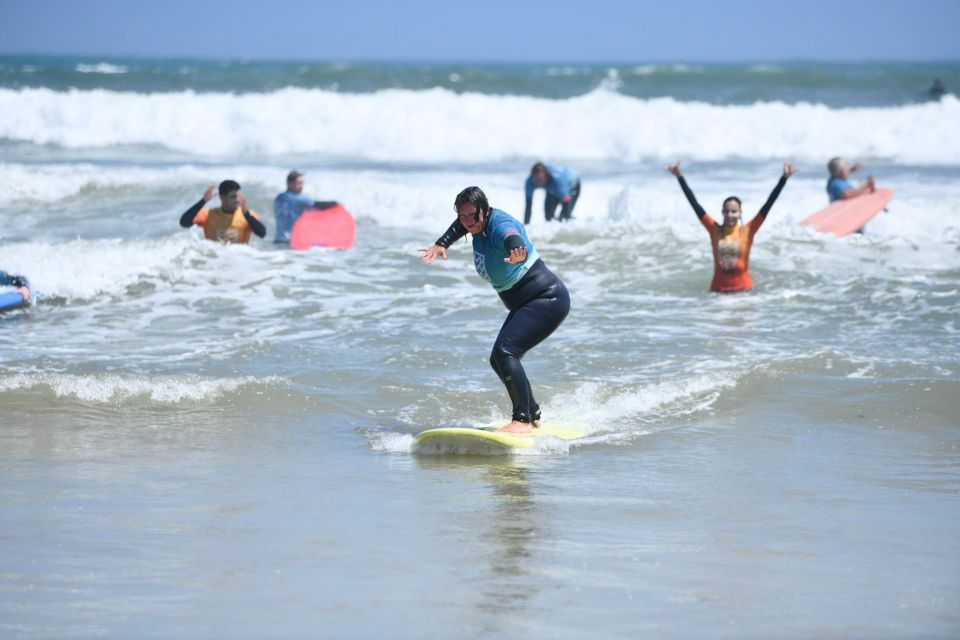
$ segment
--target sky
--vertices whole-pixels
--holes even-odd
[[[497,62],[651,62],[674,61],[719,62],[803,60],[860,61],[960,61],[960,0],[800,0],[759,2],[755,0],[690,0],[656,1],[562,0],[461,2],[454,0],[347,0],[342,2],[291,0],[275,3],[244,0],[0,0],[0,54],[23,54],[347,61]]]

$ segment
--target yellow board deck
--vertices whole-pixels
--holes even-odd
[[[543,424],[531,434],[522,434],[493,431],[494,427],[486,428],[456,427],[437,428],[424,431],[415,436],[415,444],[427,443],[456,445],[458,443],[468,445],[472,442],[496,445],[510,449],[523,449],[535,447],[538,439],[553,438],[564,440],[575,440],[586,435],[581,431],[573,427],[559,425]]]

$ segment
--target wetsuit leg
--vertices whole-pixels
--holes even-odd
[[[563,222],[572,218],[572,213],[581,192],[581,184],[578,180],[577,182],[570,191],[570,200],[566,203],[562,207],[559,219]]]
[[[513,406],[512,419],[521,422],[531,422],[539,419],[540,409],[533,396],[530,384],[521,363],[524,354],[545,339],[559,326],[569,313],[570,301],[566,286],[539,260],[523,279],[509,291],[500,295],[511,310],[501,329],[493,348],[490,359],[491,365],[506,387]]]
[[[547,193],[544,202],[545,221],[551,221],[554,217],[557,206],[560,204],[560,200],[556,197],[549,193]]]

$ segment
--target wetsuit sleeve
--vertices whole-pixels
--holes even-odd
[[[783,175],[769,196],[767,200],[758,213],[756,217],[766,217],[780,193],[785,185],[788,178],[786,175]]]
[[[531,222],[532,210],[532,197],[527,196],[525,202],[524,220],[524,224],[528,224]]]
[[[4,271],[0,270],[0,286],[11,286],[12,284],[11,280],[11,276]]]
[[[311,205],[313,209],[322,210],[332,208],[338,205],[338,201],[313,201]]]
[[[467,231],[461,222],[457,218],[444,233],[435,243],[435,244],[448,249],[452,244],[466,235]]]
[[[535,187],[532,176],[528,177],[525,183],[525,196],[527,200],[531,200],[535,189]]]
[[[265,237],[266,233],[265,225],[260,221],[256,214],[244,209],[243,214],[245,219],[250,226],[254,234],[261,238]]]
[[[515,232],[508,232],[503,243],[504,250],[508,253],[517,248],[525,247],[525,243],[519,233]]]
[[[200,200],[183,213],[180,219],[180,227],[188,228],[193,225],[193,221],[195,217],[203,207],[205,203],[204,199],[202,197]]]
[[[694,210],[698,218],[702,219],[706,213],[702,206],[697,201],[694,194],[687,184],[684,177],[681,175],[678,177],[678,181],[684,194],[691,206]]]

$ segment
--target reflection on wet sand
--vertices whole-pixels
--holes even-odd
[[[542,549],[548,548],[553,537],[546,505],[537,502],[531,483],[540,467],[550,464],[549,460],[517,456],[487,457],[418,457],[417,462],[423,468],[472,476],[473,481],[486,483],[490,491],[492,509],[480,514],[486,526],[479,529],[476,536],[486,557],[485,569],[476,586],[477,598],[473,606],[484,633],[515,633],[537,593],[544,589],[544,577],[537,569]]]

